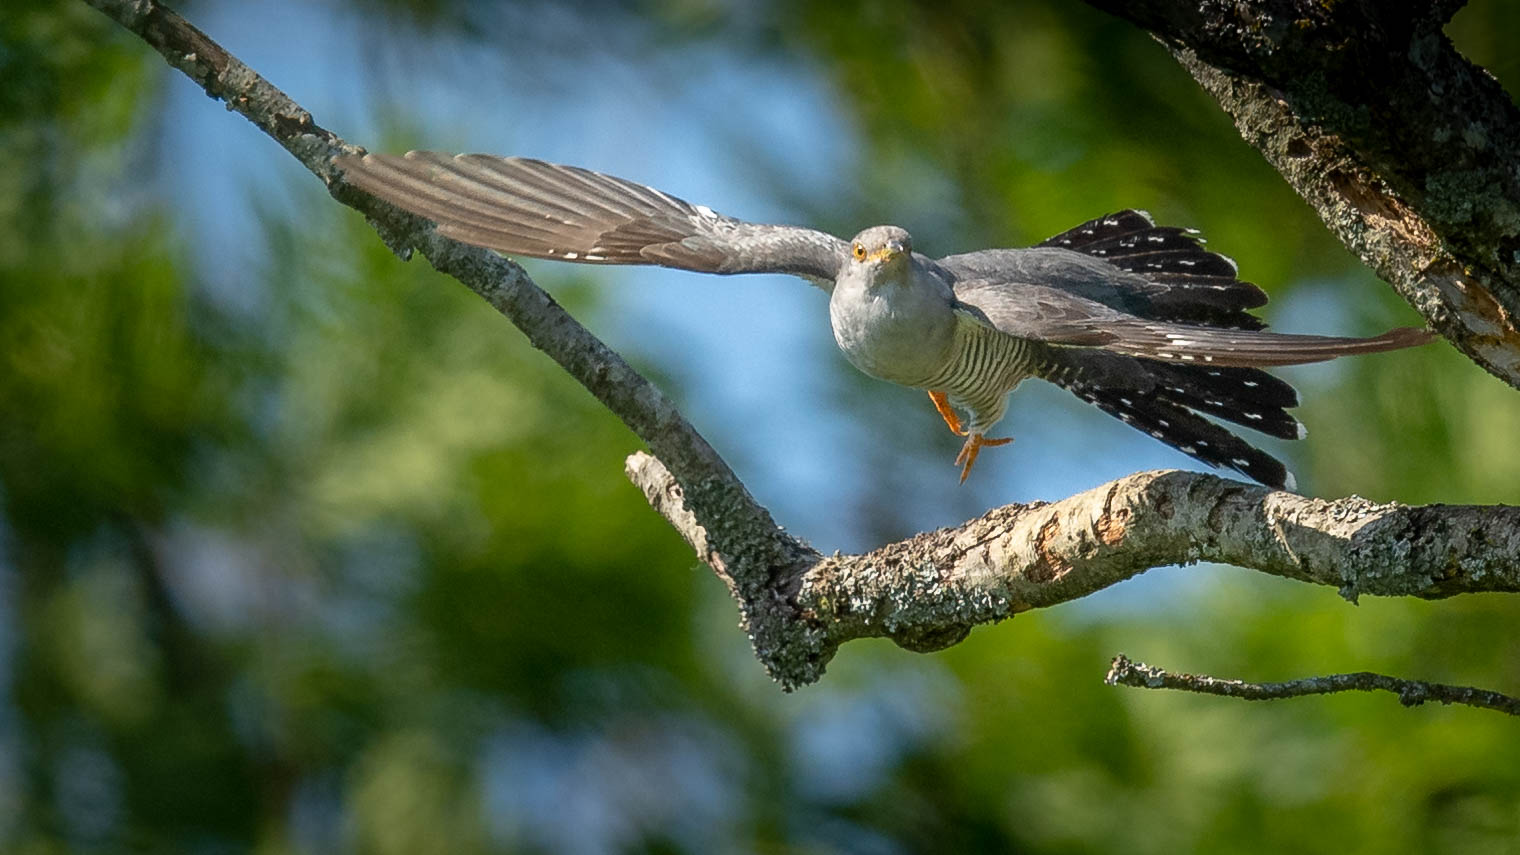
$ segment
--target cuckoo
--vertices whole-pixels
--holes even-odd
[[[716,274],[785,273],[805,278],[827,291],[834,339],[853,366],[874,377],[926,391],[950,430],[965,438],[955,461],[964,482],[982,449],[1011,441],[986,435],[1005,414],[1009,394],[1027,377],[1048,381],[1205,464],[1231,469],[1273,488],[1294,489],[1292,476],[1281,462],[1205,415],[1288,440],[1302,438],[1306,431],[1286,410],[1299,404],[1295,388],[1263,369],[1416,346],[1432,337],[1425,329],[1400,328],[1369,338],[1274,334],[1250,310],[1266,304],[1265,292],[1238,277],[1233,260],[1208,250],[1194,230],[1159,226],[1144,211],[1126,210],[1091,220],[1031,248],[983,250],[933,259],[914,251],[909,232],[894,226],[869,227],[849,241],[806,227],[760,224],[733,218],[643,185],[589,170],[526,158],[413,152],[400,156],[370,154],[336,159],[349,182],[398,207],[431,220],[441,235],[506,254],[589,264],[647,264]]]

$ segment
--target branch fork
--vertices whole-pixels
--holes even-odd
[[[154,0],[87,0],[159,51],[168,62],[269,135],[322,180],[338,201],[363,213],[403,259],[414,249],[486,300],[628,425],[651,449],[628,457],[625,473],[729,588],[761,664],[787,689],[815,682],[841,644],[860,637],[886,637],[913,651],[937,650],[963,640],[972,627],[1083,597],[1156,566],[1218,561],[1336,589],[1353,602],[1361,594],[1437,598],[1473,591],[1520,591],[1520,508],[1379,504],[1355,497],[1326,502],[1203,474],[1176,471],[1142,472],[1060,501],[1000,507],[955,528],[930,532],[859,555],[825,555],[785,533],[664,394],[576,321],[509,259],[441,237],[425,222],[346,185],[331,159],[361,151],[315,123],[310,114],[175,13]]]

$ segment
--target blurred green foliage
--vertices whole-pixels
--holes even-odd
[[[1094,608],[1020,617],[931,658],[868,642],[847,647],[820,686],[784,697],[758,673],[719,585],[617,474],[637,440],[475,298],[420,264],[399,265],[355,216],[338,214],[313,185],[299,219],[263,215],[252,309],[229,310],[181,242],[186,226],[143,176],[154,165],[152,125],[167,72],[158,58],[82,3],[24,0],[0,16],[0,616],[0,849],[17,852],[934,851],[1349,851],[1513,852],[1520,848],[1520,745],[1512,721],[1468,709],[1401,710],[1389,697],[1340,697],[1267,705],[1103,687],[1103,665],[1117,651],[1172,667],[1264,679],[1360,668],[1514,690],[1520,685],[1517,607],[1507,598],[1345,604],[1333,593],[1219,568],[1154,571],[1203,578],[1168,603],[1129,603],[1125,585],[1094,597]],[[1283,302],[1314,301],[1366,331],[1412,317],[1335,244],[1157,45],[1125,25],[1073,4],[778,3],[757,9],[675,0],[585,14],[629,15],[663,39],[805,60],[831,81],[866,146],[854,210],[819,212],[820,219],[899,219],[944,251],[1029,241],[1144,197],[1165,220],[1202,224]],[[1520,397],[1440,346],[1346,365],[1311,382],[1304,416],[1315,428],[1301,465],[1311,488],[1415,501],[1513,502],[1520,498]],[[1514,11],[1497,1],[1466,10],[1453,27],[1478,60],[1513,75]],[[374,1],[357,5],[476,39],[492,38],[492,3]],[[862,526],[911,523],[886,472],[859,485]],[[590,277],[556,291],[576,311],[596,310]]]

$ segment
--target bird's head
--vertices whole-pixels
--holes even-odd
[[[892,276],[905,269],[912,252],[911,238],[908,232],[900,227],[887,225],[868,228],[856,235],[850,244],[851,264],[863,269],[875,282]]]

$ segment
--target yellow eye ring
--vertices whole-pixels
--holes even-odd
[[[859,243],[853,244],[852,252],[853,256],[857,261],[861,261],[865,260],[867,254],[864,246]]]

